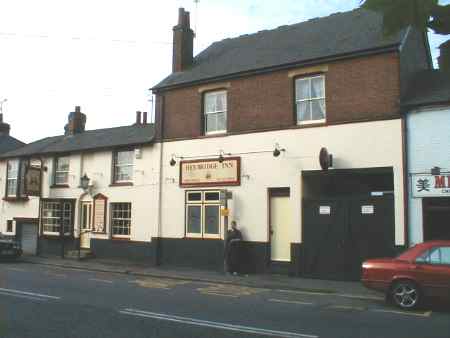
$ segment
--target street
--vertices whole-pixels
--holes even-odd
[[[55,337],[128,337],[156,337],[160,338],[189,337],[338,337],[344,338],[359,337],[404,337],[415,338],[450,337],[450,311],[433,309],[414,312],[405,312],[384,304],[383,297],[361,297],[355,295],[316,293],[302,291],[274,290],[158,278],[140,277],[129,275],[75,270],[24,263],[0,263],[0,338]]]

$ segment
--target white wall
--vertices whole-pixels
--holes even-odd
[[[395,207],[395,239],[397,245],[404,245],[404,206],[402,144],[402,133],[401,120],[379,121],[381,122],[357,123],[323,127],[296,129],[221,137],[204,138],[192,140],[178,141],[164,143],[163,194],[162,233],[163,237],[180,238],[184,237],[185,216],[184,201],[185,189],[179,188],[179,163],[172,168],[169,164],[172,154],[185,157],[214,155],[218,156],[221,149],[226,153],[240,153],[258,151],[270,151],[266,153],[241,155],[242,178],[240,187],[226,187],[233,192],[233,203],[231,207],[231,218],[237,220],[247,240],[264,242],[268,240],[267,189],[271,187],[290,187],[294,216],[293,242],[302,242],[301,231],[302,170],[319,170],[318,154],[322,147],[327,147],[334,157],[334,169],[381,167],[394,167]],[[277,143],[287,151],[279,157],[275,159],[271,152]]]
[[[77,200],[75,216],[75,234],[78,230],[79,220],[79,212],[78,207],[80,198],[83,194],[83,190],[79,188],[80,177],[86,173],[94,185],[90,196],[84,196],[83,201],[92,200],[92,196],[100,193],[108,197],[107,229],[109,233],[110,216],[109,203],[118,202],[132,202],[132,215],[131,240],[142,241],[150,241],[154,237],[157,226],[157,207],[159,168],[159,144],[140,147],[142,151],[142,159],[134,159],[134,186],[111,187],[111,173],[112,151],[106,151],[83,154],[70,154],[70,163],[69,188],[51,188],[53,168],[53,158],[44,158],[44,165],[47,169],[43,176],[43,198],[65,198]],[[0,231],[4,232],[6,228],[6,220],[16,217],[24,217],[37,218],[39,214],[39,205],[38,198],[31,197],[29,202],[8,202],[1,200]],[[6,162],[0,163],[1,185],[0,189],[5,189],[6,169]],[[93,237],[108,238],[108,235],[93,235]]]
[[[408,163],[408,172],[411,174],[429,172],[431,168],[437,166],[446,171],[450,171],[450,107],[441,107],[443,108],[425,109],[410,112],[407,117],[407,141]],[[409,190],[409,238],[411,246],[423,241],[423,225],[422,198],[412,198],[411,188]],[[410,186],[412,180],[408,179]]]

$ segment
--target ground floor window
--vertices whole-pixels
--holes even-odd
[[[449,224],[450,214],[450,198],[440,197],[434,198],[423,198],[422,202],[423,204],[423,223],[424,241],[437,240],[450,240],[450,228]]]
[[[131,233],[131,217],[132,203],[111,203],[111,228],[113,237],[121,238],[121,237],[125,238],[129,238]]]
[[[67,236],[72,234],[73,229],[74,213],[73,215],[74,206],[74,202],[71,200],[43,200],[41,206],[41,218],[42,230],[44,235],[59,235],[62,233]]]
[[[220,238],[221,219],[220,212],[220,191],[186,191],[186,204],[185,208],[186,216],[186,233],[187,237],[200,238]]]

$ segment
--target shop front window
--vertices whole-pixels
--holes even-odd
[[[219,238],[220,236],[221,223],[220,208],[220,191],[188,191],[186,194],[186,233],[187,237],[196,238]]]
[[[61,229],[65,236],[69,236],[72,232],[73,226],[73,201],[55,200],[43,200],[41,210],[41,222],[44,235],[61,235]]]

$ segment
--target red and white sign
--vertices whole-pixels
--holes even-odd
[[[424,175],[418,174],[412,175],[412,186],[413,197],[450,197],[450,173],[443,175]]]

